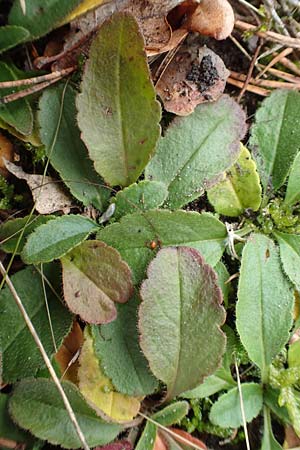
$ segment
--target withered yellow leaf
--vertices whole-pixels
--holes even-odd
[[[90,334],[89,327],[86,327],[84,334],[84,342],[79,361],[80,365],[78,373],[79,385],[79,389],[93,409],[100,415],[103,413],[112,419],[118,422],[124,422],[131,421],[137,414],[140,408],[140,399],[121,394],[116,391],[110,379],[103,374],[98,359],[95,354],[93,346],[93,339]]]
[[[103,4],[107,3],[112,0],[84,0],[64,19],[63,24],[68,23],[74,20],[78,17],[99,6]]]

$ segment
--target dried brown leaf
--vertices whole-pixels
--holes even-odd
[[[209,101],[215,101],[223,93],[229,73],[224,64],[221,58],[208,48],[204,47],[199,47],[198,41],[198,37],[189,40],[181,47],[163,74],[156,86],[157,93],[163,101],[165,109],[178,115],[183,116],[191,114],[197,105]]]
[[[66,213],[69,211],[72,206],[72,199],[63,191],[58,183],[51,177],[40,175],[25,173],[22,168],[3,158],[6,167],[8,171],[19,179],[22,179],[26,181],[31,191],[35,206],[36,211],[42,214],[50,214],[54,212],[62,210]]]
[[[14,152],[13,145],[5,136],[0,133],[0,174],[5,177],[7,177],[9,173],[5,165],[3,158],[9,161],[13,161]]]

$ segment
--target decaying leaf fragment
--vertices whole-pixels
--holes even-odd
[[[9,161],[5,160],[5,166],[7,170],[19,179],[22,179],[26,181],[31,191],[35,206],[35,210],[41,214],[50,214],[57,211],[63,210],[64,212],[68,212],[73,205],[72,200],[61,188],[59,184],[52,177],[25,173],[21,167],[16,165]]]
[[[156,86],[156,90],[163,102],[166,110],[181,116],[185,116],[191,114],[197,105],[204,102],[217,100],[224,91],[229,72],[226,68],[221,58],[210,49],[206,47],[199,47],[199,41],[197,35],[192,39],[188,39],[187,43],[181,46],[178,52],[165,71]]]

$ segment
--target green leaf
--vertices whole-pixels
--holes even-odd
[[[139,283],[144,278],[146,267],[155,255],[158,248],[169,246],[188,246],[196,249],[200,251],[207,262],[213,266],[218,262],[221,257],[225,247],[225,241],[227,236],[225,226],[211,214],[181,211],[174,212],[163,210],[153,210],[143,213],[137,213],[123,217],[119,223],[108,226],[98,232],[97,238],[118,249],[123,259],[128,263],[132,270],[135,278],[135,283]]]
[[[299,182],[300,174],[300,151],[295,158],[293,163],[291,169],[289,176],[286,192],[286,194],[284,202],[289,205],[292,205],[299,202],[300,200],[300,186]]]
[[[22,443],[33,441],[30,435],[17,427],[13,422],[9,415],[8,410],[8,405],[9,395],[0,393],[0,439],[16,441],[17,442],[24,442]],[[2,445],[1,448],[5,448]]]
[[[136,181],[142,172],[154,150],[160,131],[159,123],[160,119],[160,106],[155,97],[155,91],[151,81],[144,48],[144,42],[137,23],[131,15],[118,13],[114,15],[111,20],[104,23],[92,44],[82,83],[82,93],[77,97],[78,121],[82,134],[82,138],[86,144],[91,158],[94,162],[96,171],[111,185],[127,186]]]
[[[276,231],[272,234],[277,238],[279,244],[280,250],[280,256],[285,273],[295,286],[300,290],[300,274],[299,270],[300,260],[300,235],[283,233]]]
[[[98,228],[97,224],[88,218],[78,215],[65,215],[49,221],[45,224],[38,227],[29,237],[25,245],[21,255],[24,262],[28,264],[35,264],[43,262],[48,262],[62,257],[69,251],[82,242],[93,232],[97,230]]]
[[[251,132],[250,147],[255,153],[262,182],[265,189],[272,188],[276,191],[284,183],[296,154],[300,151],[300,128],[298,119],[300,107],[300,95],[297,91],[281,90],[276,90],[268,98],[264,100],[261,107],[257,112],[255,116],[255,123],[252,127]]]
[[[22,98],[7,104],[0,104],[0,118],[5,122],[14,128],[19,132],[25,135],[31,134],[33,127],[33,114],[29,103],[27,99]],[[0,62],[0,82],[5,81],[17,80],[20,78],[18,73],[14,65],[2,62]],[[6,88],[1,90],[1,97],[9,94],[19,89],[13,88]]]
[[[217,181],[219,176],[233,164],[237,158],[240,150],[240,142],[246,131],[244,111],[228,96],[222,96],[218,101],[211,103],[206,103],[197,107],[194,113],[184,118],[176,118],[169,127],[165,136],[160,139],[156,153],[146,168],[145,175],[147,179],[164,182],[168,186],[169,194],[166,204],[169,208],[176,209],[199,197],[211,183]]]
[[[157,427],[152,423],[148,421],[147,422],[140,438],[135,448],[135,450],[153,450],[154,448],[155,441],[157,432]]]
[[[26,0],[26,14],[23,13],[20,2],[19,0],[15,0],[9,15],[9,23],[12,25],[18,25],[30,30],[30,34],[32,38],[37,38],[46,34],[53,29],[60,25],[60,22],[82,1],[78,0]]]
[[[148,279],[143,282],[141,289],[142,301],[139,312],[139,328],[141,335],[141,347],[155,376],[167,384],[167,400],[172,398],[187,390],[196,387],[204,377],[213,373],[216,369],[224,352],[225,342],[225,336],[219,327],[225,320],[225,312],[221,305],[222,299],[221,292],[217,285],[217,277],[212,268],[205,263],[201,255],[197,250],[185,247],[161,249],[148,268]],[[206,344],[209,338],[209,346]]]
[[[189,408],[189,403],[185,401],[177,401],[167,406],[161,410],[152,415],[151,418],[163,426],[168,427],[180,421],[188,414]]]
[[[40,132],[41,139],[46,149],[46,153],[52,165],[59,174],[74,196],[86,206],[91,204],[102,212],[111,193],[103,186],[103,181],[95,171],[92,163],[88,157],[87,150],[80,138],[80,133],[76,123],[75,94],[73,87],[62,85],[49,89],[44,92],[39,103],[39,110],[38,119],[41,127]]]
[[[191,390],[184,392],[180,397],[187,398],[203,398],[208,397],[222,390],[227,390],[232,388],[236,386],[236,383],[232,377],[231,372],[232,355],[235,349],[235,345],[236,337],[232,329],[225,325],[222,330],[227,332],[226,333],[227,338],[226,351],[223,357],[222,367],[218,368],[214,373],[206,378],[205,379],[202,384]]]
[[[270,412],[269,408],[265,407],[264,408],[264,432],[262,442],[261,450],[283,450],[281,446],[275,439],[272,430]]]
[[[22,218],[12,219],[7,221],[0,225],[0,248],[7,253],[13,253],[16,249],[16,254],[20,254],[25,244],[25,242],[28,237],[35,229],[41,225],[46,223],[50,220],[55,219],[55,215],[42,215],[38,216],[32,215],[30,219],[28,215]],[[17,249],[17,244],[21,233],[25,226],[26,226],[25,230],[19,244]]]
[[[135,297],[126,304],[117,306],[118,315],[116,320],[109,324],[99,327],[95,326],[91,327],[94,343],[95,352],[99,359],[102,369],[106,376],[110,378],[113,384],[119,392],[125,394],[133,396],[144,396],[152,393],[158,386],[158,382],[151,373],[148,367],[148,363],[140,349],[138,332],[137,327],[137,308],[139,303]]]
[[[238,387],[235,387],[225,394],[221,395],[211,408],[209,418],[212,423],[224,428],[237,428],[243,424],[242,413],[241,411],[240,398]],[[262,387],[255,383],[243,383],[241,387],[243,403],[246,421],[249,422],[257,416],[261,410],[263,405],[263,398]]]
[[[300,340],[298,340],[294,342],[289,346],[288,355],[288,363],[289,367],[296,367],[300,369]]]
[[[223,179],[218,183],[207,191],[208,198],[209,202],[213,205],[215,210],[220,214],[232,217],[237,217],[249,208],[257,212],[261,202],[261,188],[258,174],[257,174],[255,162],[251,159],[251,155],[247,148],[241,145],[241,151],[238,159],[228,171],[223,175]]]
[[[235,382],[232,380],[230,383],[228,380],[228,372],[224,368],[220,368],[214,373],[216,374],[211,375],[204,380],[204,382],[195,388],[189,391],[186,391],[183,395],[184,398],[188,398],[192,399],[197,398],[205,398],[210,396],[222,390],[226,390],[230,389],[235,386]]]
[[[149,210],[161,206],[167,197],[168,193],[165,183],[144,180],[138,183],[135,183],[117,193],[116,197],[111,201],[115,202],[116,208],[114,215],[114,219],[118,220],[123,216],[127,214]]]
[[[7,50],[14,47],[27,40],[29,39],[30,33],[28,30],[19,26],[8,25],[0,27],[0,54]]]
[[[272,240],[265,236],[257,234],[252,234],[243,250],[238,291],[238,299],[236,311],[236,324],[241,340],[251,359],[261,369],[263,382],[268,377],[268,367],[271,363],[273,358],[279,353],[289,339],[289,332],[293,319],[292,315],[293,311],[294,299],[293,291],[290,284],[282,272],[278,250]]]
[[[63,280],[64,298],[68,306],[73,313],[78,314],[83,321],[94,324],[106,323],[110,322],[116,318],[117,314],[115,303],[124,303],[128,301],[133,292],[131,272],[127,264],[122,260],[118,251],[102,242],[91,240],[83,243],[69,252],[61,259],[63,271]]]
[[[81,447],[81,443],[71,422],[62,399],[57,390],[57,388],[52,381],[45,379],[28,379],[22,381],[16,385],[9,403],[9,409],[14,421],[20,426],[30,431],[34,436],[47,441],[54,445],[59,445],[65,448],[77,448]],[[87,404],[77,388],[72,384],[68,382],[63,382],[63,387],[74,411],[80,427],[90,447],[98,445],[103,445],[113,440],[121,430],[120,426],[116,424],[104,423]]]
[[[34,375],[39,368],[45,365],[40,353],[9,290],[6,286],[0,293],[0,339],[2,350],[3,378],[4,382],[12,382],[25,377]],[[51,329],[47,312],[41,276],[33,267],[27,267],[11,277],[12,281],[37,332],[49,357],[55,353],[52,337]],[[60,278],[58,265],[45,265],[43,269],[48,304],[53,332],[57,349],[61,344],[63,339],[70,330],[72,318],[57,296],[60,291]],[[52,289],[48,287],[47,280],[50,284]]]
[[[230,275],[225,265],[222,261],[220,261],[215,265],[214,269],[216,272],[218,276],[218,284],[222,291],[224,304],[227,309],[228,303],[228,297],[231,290],[230,282],[229,284],[228,281],[230,277]]]
[[[278,418],[286,424],[291,424],[287,409],[283,406],[279,406],[278,402],[280,391],[278,390],[273,389],[269,386],[267,386],[264,390],[264,403],[272,412]]]

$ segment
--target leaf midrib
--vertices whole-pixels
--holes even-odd
[[[206,136],[202,139],[201,144],[197,146],[197,147],[192,153],[189,157],[184,163],[177,171],[173,178],[171,180],[168,186],[169,192],[171,189],[172,184],[176,182],[181,173],[185,168],[187,165],[191,164],[192,160],[195,158],[207,141],[212,133],[213,133],[224,120],[223,116],[212,128],[212,129],[208,131]]]

